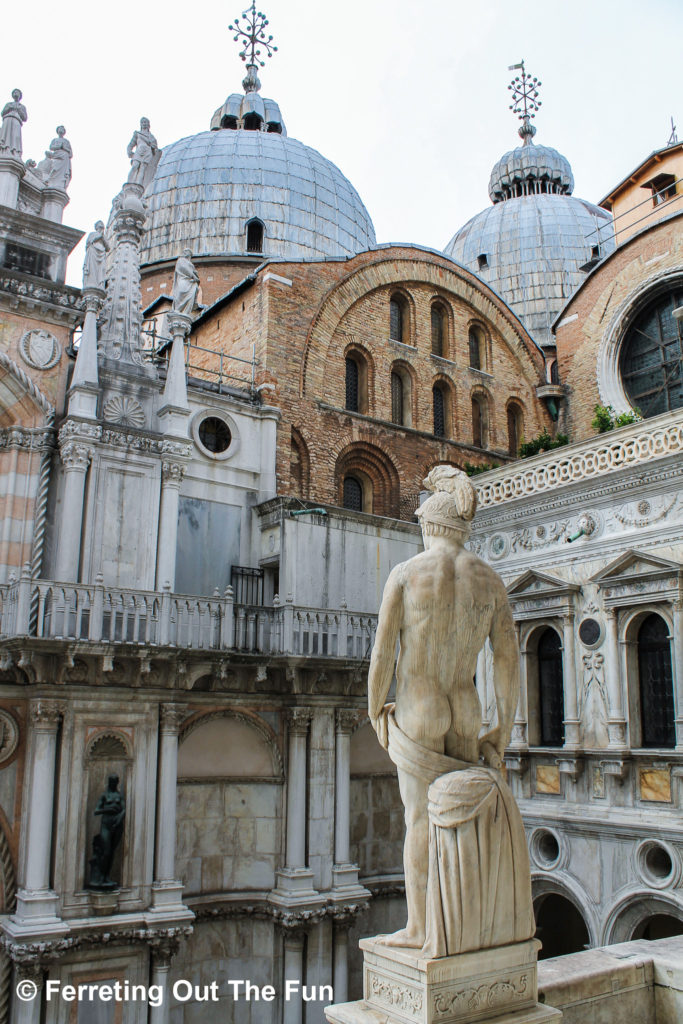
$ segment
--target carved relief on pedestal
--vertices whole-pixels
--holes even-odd
[[[112,395],[105,403],[103,407],[103,417],[106,421],[132,427],[139,428],[143,427],[145,423],[145,415],[141,404],[132,397],[120,395]]]
[[[580,699],[579,716],[581,722],[582,746],[589,748],[603,748],[608,746],[609,739],[607,726],[608,714],[608,700],[604,672],[604,655],[598,651],[582,655],[583,681]]]

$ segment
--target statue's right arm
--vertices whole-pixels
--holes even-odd
[[[391,573],[386,583],[379,612],[377,630],[369,668],[368,681],[368,710],[371,723],[381,740],[384,730],[380,731],[378,727],[380,715],[390,689],[394,670],[396,643],[402,622],[403,610],[403,586],[397,566]]]

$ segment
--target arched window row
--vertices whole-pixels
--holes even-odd
[[[453,323],[454,318],[452,308],[446,300],[440,297],[434,297],[429,303],[429,334],[431,355],[457,362]],[[395,291],[390,294],[387,327],[390,340],[415,347],[417,343],[415,317],[411,304],[406,294],[400,291]],[[491,373],[490,338],[489,333],[482,323],[472,323],[467,329],[465,362],[470,368]],[[424,325],[425,332],[428,325]]]
[[[612,711],[607,706],[607,693],[600,693],[597,682],[581,695],[574,652],[566,646],[567,631],[575,626],[561,626],[553,620],[535,624],[522,644],[523,683],[521,692],[526,694],[526,707],[521,708],[530,747],[558,748],[579,739],[577,712],[580,716],[581,742],[586,748],[608,746],[607,715]],[[645,609],[634,612],[630,610],[626,627],[616,630],[616,643],[625,645],[627,657],[622,667],[626,671],[625,690],[628,696],[627,718],[629,746],[634,749],[666,750],[676,748],[676,697],[674,689],[671,627],[659,610]],[[601,646],[600,630],[595,620],[589,619],[577,625],[576,639],[590,646]],[[609,646],[605,646],[603,658],[610,658]],[[592,626],[596,627],[594,637],[589,631]],[[581,708],[580,699],[587,701]]]

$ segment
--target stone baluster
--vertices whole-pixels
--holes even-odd
[[[624,748],[626,744],[626,724],[624,716],[622,700],[620,670],[620,655],[618,635],[618,613],[616,609],[612,608],[607,610],[607,637],[605,667],[605,674],[609,705],[608,722],[609,748]]]
[[[157,826],[155,850],[155,880],[152,887],[152,911],[174,919],[191,918],[192,914],[182,903],[182,884],[175,876],[177,775],[178,737],[179,728],[186,711],[186,705],[174,703],[160,705],[160,745],[157,787]]]
[[[288,758],[286,808],[286,867],[277,872],[277,887],[270,896],[274,902],[287,904],[309,902],[318,895],[313,886],[313,874],[306,864],[307,803],[306,796],[306,764],[307,736],[312,716],[312,709],[295,707],[288,711],[289,734],[288,739]]]
[[[50,871],[53,842],[54,802],[58,728],[65,709],[61,703],[51,700],[38,699],[30,702],[31,748],[28,770],[27,789],[26,837],[24,846],[23,885],[17,895],[17,908],[12,920],[26,927],[39,920],[39,930],[55,932],[63,927],[57,920],[57,897],[50,887]],[[52,926],[43,922],[50,919],[56,923]]]
[[[157,554],[156,589],[160,590],[168,582],[172,592],[175,588],[175,577],[179,498],[179,493],[185,470],[184,464],[174,461],[167,460],[162,463],[161,476],[162,480],[159,519]]]
[[[675,697],[675,715],[676,745],[677,749],[683,749],[683,600],[673,601],[673,623],[672,658],[674,669]]]
[[[77,582],[79,570],[84,499],[86,475],[94,450],[82,441],[70,438],[62,442],[60,438],[60,454],[64,466],[65,482],[62,509],[60,517],[60,532],[57,547],[55,573],[58,582]]]
[[[580,733],[578,715],[577,685],[578,686],[575,655],[574,618],[573,612],[563,616],[563,659],[564,721],[565,731],[564,746],[572,748],[578,747],[580,743]]]

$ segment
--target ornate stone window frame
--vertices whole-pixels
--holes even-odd
[[[619,362],[622,343],[628,329],[633,320],[650,301],[674,287],[683,285],[683,272],[675,270],[664,274],[653,274],[632,291],[617,309],[599,343],[597,355],[597,374],[598,390],[603,404],[612,406],[617,413],[628,412],[633,408],[625,392],[619,370]]]
[[[225,461],[235,456],[240,449],[240,432],[236,421],[230,414],[220,409],[209,407],[204,407],[193,416],[190,425],[191,434],[196,446],[203,456],[214,461]],[[224,422],[230,431],[231,439],[229,446],[224,452],[215,453],[206,448],[200,440],[199,429],[203,421],[208,418],[215,418]]]

